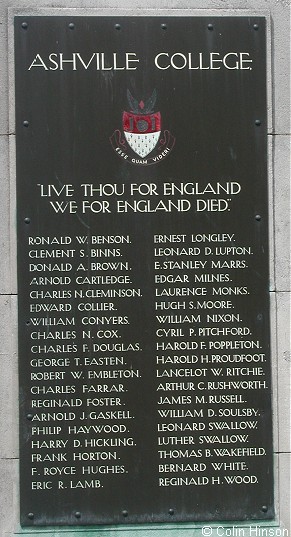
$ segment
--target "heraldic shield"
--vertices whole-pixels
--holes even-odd
[[[130,112],[123,111],[123,131],[128,144],[135,153],[141,157],[144,158],[151,153],[156,146],[160,137],[161,131],[161,116],[160,112],[153,112],[157,95],[155,90],[150,98],[145,102],[135,100],[128,89],[127,96],[130,109]]]

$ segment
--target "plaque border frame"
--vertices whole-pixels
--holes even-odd
[[[267,126],[268,204],[269,238],[269,260],[270,342],[272,394],[273,448],[273,477],[275,518],[271,520],[252,521],[200,522],[190,522],[110,525],[66,526],[44,526],[22,527],[18,518],[15,529],[15,535],[29,535],[33,537],[42,534],[52,537],[60,537],[65,534],[75,534],[79,532],[84,535],[104,532],[104,537],[108,531],[123,532],[141,532],[149,530],[162,532],[167,531],[166,537],[178,537],[175,530],[189,530],[189,537],[195,537],[206,536],[201,530],[206,527],[213,531],[207,535],[218,535],[217,528],[223,528],[224,532],[221,535],[252,537],[251,529],[257,526],[262,530],[267,529],[281,529],[280,522],[278,439],[279,412],[278,405],[278,364],[276,358],[277,338],[275,270],[274,219],[274,170],[273,166],[274,146],[272,136],[274,130],[272,80],[273,80],[273,60],[271,39],[272,31],[271,11],[260,9],[225,8],[221,9],[199,8],[175,8],[171,9],[135,8],[67,8],[63,7],[53,8],[42,7],[38,8],[22,8],[10,7],[8,11],[8,62],[9,92],[9,171],[10,193],[10,231],[11,259],[15,261],[17,240],[15,221],[16,217],[16,151],[15,128],[15,81],[14,58],[14,17],[47,16],[112,17],[116,18],[120,16],[177,17],[264,17],[266,21],[266,54]],[[17,289],[17,275],[15,270],[11,276],[13,286]],[[237,529],[237,534],[225,532],[232,528]],[[241,528],[243,533],[238,533]]]

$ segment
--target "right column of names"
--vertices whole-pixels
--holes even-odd
[[[260,482],[260,462],[266,455],[264,440],[260,442],[265,394],[269,387],[266,375],[269,365],[261,336],[262,332],[263,316],[259,308],[255,277],[252,284],[254,248],[247,244],[241,244],[236,234],[220,233],[153,235],[155,294],[156,340],[157,441],[158,463],[158,479],[160,487],[199,486],[203,488],[211,485],[238,486],[254,485]]]

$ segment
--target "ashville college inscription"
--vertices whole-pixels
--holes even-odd
[[[265,18],[259,17],[151,17],[27,16],[15,18],[19,328],[20,439],[21,451],[21,525],[32,526],[235,520],[263,520],[273,518],[273,500],[268,273],[268,223],[266,127],[266,87]]]

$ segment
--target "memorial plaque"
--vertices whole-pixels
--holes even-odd
[[[269,519],[274,516],[273,499],[268,273],[268,212],[265,19],[261,17],[147,17],[31,16],[15,18],[19,338],[21,497],[21,524],[26,526]]]

